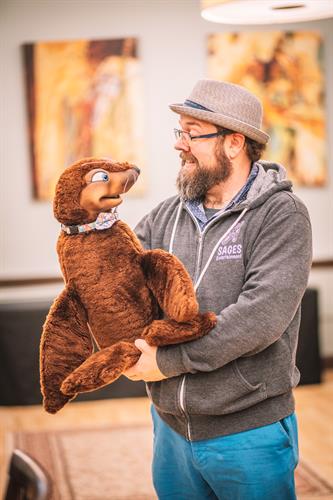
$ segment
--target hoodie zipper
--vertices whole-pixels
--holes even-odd
[[[180,383],[179,396],[179,406],[182,413],[186,421],[187,437],[188,440],[191,441],[191,433],[189,417],[186,410],[185,399],[186,375],[184,374]],[[201,230],[197,220],[190,214],[195,223],[198,230],[199,235],[198,240],[199,245],[195,269],[194,278],[194,284],[199,276],[199,265],[201,257],[202,251],[203,232]]]
[[[183,415],[186,422],[187,435],[187,439],[191,442],[191,433],[189,417],[186,410],[185,399],[186,377],[186,373],[182,377],[179,388],[179,394],[178,401],[180,410]],[[204,232],[202,232],[197,220],[193,216],[193,215],[189,212],[185,204],[185,208],[188,212],[195,224],[198,231],[198,243],[199,243],[193,282],[195,283],[199,276],[200,263],[202,252],[202,248],[203,236]],[[173,233],[169,249],[169,252],[172,253],[173,247],[173,243],[175,234],[174,230]],[[180,213],[179,209],[176,220],[175,227],[178,223]]]
[[[185,393],[186,375],[184,374],[181,381],[180,385],[179,396],[179,405],[186,422],[187,434],[187,438],[190,442],[191,440],[191,431],[190,426],[189,417],[186,411],[185,404]]]
[[[185,205],[185,209],[189,214],[194,222],[198,230],[199,236],[198,241],[199,245],[195,269],[194,278],[195,290],[198,289],[196,285],[199,279],[199,284],[203,276],[200,273],[200,262],[202,254],[203,238],[209,227],[216,221],[216,217],[212,222],[207,224],[202,232],[201,229],[196,218],[192,214]],[[186,374],[184,374],[180,383],[179,396],[179,406],[182,413],[184,417],[186,422],[187,432],[187,439],[191,442],[191,433],[189,417],[186,410],[185,399]],[[233,225],[226,231],[216,246],[218,246],[227,234],[237,223],[240,218],[246,213],[247,209],[244,209],[241,214],[237,219]],[[180,208],[177,215],[177,216],[173,233],[172,242],[169,248],[171,254],[173,249],[173,244],[176,228],[180,215]],[[226,212],[223,212],[218,218],[222,217]],[[215,246],[212,254],[215,253]],[[211,259],[207,263],[208,265]]]
[[[194,280],[193,279],[194,284],[195,284],[199,276],[200,262],[202,254],[202,245],[204,232],[203,231],[202,233],[199,225],[197,221],[196,220],[196,224],[199,232],[198,241],[198,250],[196,263],[195,267]]]
[[[191,433],[190,429],[189,418],[186,411],[185,402],[185,391],[186,375],[184,374],[179,385],[178,396],[178,405],[186,423],[186,430],[187,428],[186,436],[189,441],[191,440]],[[176,217],[168,249],[169,253],[173,254],[173,246],[176,230],[180,216],[183,204],[180,201],[179,207],[177,211]],[[197,269],[200,257],[200,251],[201,241],[202,237],[200,227],[196,219],[192,217],[192,213],[190,215],[194,221],[199,233],[199,250],[196,265],[195,271],[195,275],[197,275]]]
[[[198,231],[198,242],[199,244],[195,269],[194,278],[193,280],[195,284],[198,279],[200,274],[200,262],[202,254],[203,237],[209,225],[209,223],[202,232],[197,220],[187,208],[185,204],[185,210],[187,211],[194,222]],[[179,407],[183,415],[186,422],[187,435],[187,439],[191,442],[191,433],[189,417],[186,410],[185,399],[186,377],[185,373],[182,378],[180,383],[179,394]],[[177,225],[179,220],[180,212],[177,215],[177,217],[175,225]],[[175,231],[172,238],[172,248],[175,234]],[[173,249],[171,248],[171,254]]]

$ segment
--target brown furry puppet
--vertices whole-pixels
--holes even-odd
[[[129,190],[138,178],[139,169],[127,163],[117,163],[107,159],[87,158],[75,163],[64,171],[57,184],[54,205],[55,218],[63,224],[57,247],[60,262],[66,285],[64,290],[54,301],[44,325],[40,348],[41,382],[45,410],[53,414],[79,393],[98,389],[114,381],[126,370],[137,362],[141,354],[134,344],[135,339],[144,338],[150,345],[159,346],[187,341],[200,337],[212,329],[216,320],[214,313],[200,314],[191,280],[186,270],[176,257],[162,250],[144,251],[132,230],[124,223],[117,220],[117,216],[113,209],[122,202],[120,195]],[[100,350],[93,353],[93,337]],[[162,311],[167,319],[159,319]]]

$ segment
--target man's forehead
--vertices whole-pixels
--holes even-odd
[[[209,122],[193,118],[193,117],[186,115],[180,115],[179,122],[181,126],[193,126],[195,125],[204,127],[208,125],[214,125],[210,123]]]

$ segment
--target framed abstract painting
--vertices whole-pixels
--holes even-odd
[[[118,161],[127,161],[135,164],[144,170],[145,157],[144,144],[144,131],[143,88],[141,66],[137,53],[138,43],[133,37],[124,39],[39,42],[23,46],[28,115],[28,121],[34,197],[40,200],[48,200],[53,198],[56,181],[64,168],[78,159],[91,156],[110,157]],[[144,176],[133,190],[134,194],[142,195],[144,190]]]
[[[212,34],[208,38],[208,76],[215,79],[226,80],[246,87],[261,99],[264,107],[264,129],[272,136],[263,158],[281,163],[286,167],[290,179],[298,186],[325,186],[328,180],[327,163],[325,110],[324,99],[325,95],[323,65],[323,40],[318,32],[301,31],[293,32],[271,31],[269,32],[248,32]]]

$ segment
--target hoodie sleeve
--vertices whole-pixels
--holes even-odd
[[[134,229],[134,231],[140,242],[146,251],[151,249],[151,214],[146,214],[148,215],[144,216]]]
[[[307,285],[312,257],[311,225],[304,205],[293,201],[294,207],[289,203],[287,207],[281,204],[266,217],[249,253],[243,289],[236,303],[232,304],[220,312],[217,325],[208,335],[200,339],[187,343],[159,348],[157,354],[157,361],[160,371],[169,378],[184,373],[207,372],[215,370],[240,357],[253,355],[263,350],[280,338],[292,321],[298,309]]]
[[[150,212],[141,219],[134,229],[135,233],[145,250],[150,250],[154,248],[160,248],[155,244],[153,247],[153,232],[154,222],[161,212],[163,213],[163,206],[169,200],[165,200],[159,204]],[[156,243],[156,236],[155,241]]]

